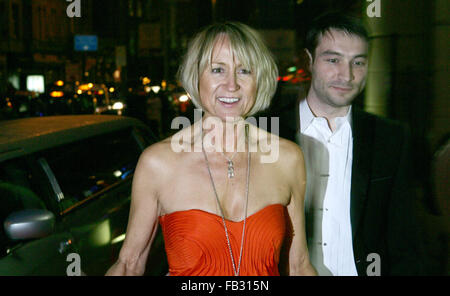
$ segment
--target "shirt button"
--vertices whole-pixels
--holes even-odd
[[[322,244],[325,246],[327,246],[327,243]]]

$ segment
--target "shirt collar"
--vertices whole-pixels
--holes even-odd
[[[313,121],[315,117],[310,108],[307,102],[306,98],[302,100],[301,100],[299,108],[300,122],[300,128],[302,133],[306,130]]]
[[[300,122],[300,129],[302,133],[307,129],[314,120],[316,117],[312,112],[307,102],[306,98],[302,100],[301,100],[299,108]],[[337,127],[338,130],[340,126],[346,122],[348,122],[351,128],[352,128],[352,105],[350,105],[349,109],[346,115],[342,117],[337,117],[335,118]]]

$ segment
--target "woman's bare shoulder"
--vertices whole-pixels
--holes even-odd
[[[157,169],[159,170],[165,167],[169,167],[172,160],[174,156],[171,148],[170,141],[170,137],[159,142],[153,144],[146,148],[142,153],[139,160],[140,164],[143,165],[149,169]]]
[[[188,152],[192,149],[193,137],[191,132],[191,128],[186,128],[179,131],[173,135],[153,144],[145,149],[142,154],[141,158],[146,164],[151,166],[160,169],[164,168],[169,169],[178,164],[183,160],[181,159],[189,154],[183,152]]]
[[[294,177],[299,175],[297,174],[303,174],[304,170],[304,160],[303,153],[299,145],[291,141],[278,136],[272,134],[271,136],[274,140],[276,136],[278,143],[277,147],[278,151],[278,155],[277,166],[284,172],[283,175]]]
[[[277,135],[260,128],[258,128],[258,139],[260,143],[260,147],[264,143],[268,143],[269,148],[274,149],[278,149],[281,162],[282,161],[289,161],[291,162],[297,160],[303,160],[303,154],[301,148],[295,143],[287,139],[280,137]]]
[[[287,139],[286,139],[279,137],[280,149],[281,154],[291,159],[293,158],[297,159],[299,158],[303,159],[303,153],[299,145]]]

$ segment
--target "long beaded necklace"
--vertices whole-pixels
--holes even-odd
[[[247,167],[246,190],[246,198],[244,206],[244,211],[245,213],[243,227],[241,241],[240,251],[238,265],[237,270],[235,263],[231,247],[230,241],[226,224],[222,208],[220,204],[217,192],[215,185],[210,168],[209,162],[205,151],[203,145],[203,140],[202,143],[202,151],[204,155],[205,160],[208,171],[215,196],[220,212],[225,232],[228,247],[231,259],[233,270],[235,276],[239,275],[241,264],[242,254],[244,242],[245,232],[247,214],[248,198],[249,186],[250,164],[251,160],[250,157],[250,147],[247,147],[248,151],[247,156]],[[247,146],[249,145],[248,136],[248,126],[246,123],[245,128],[245,134],[246,138]]]

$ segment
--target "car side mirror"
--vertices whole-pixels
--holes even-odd
[[[49,211],[41,209],[28,209],[25,210],[14,212],[7,217],[4,222],[4,228],[7,235],[10,239],[15,240],[30,239],[37,238],[41,238],[46,236],[52,233],[54,228],[55,222],[55,217],[53,213]]]

